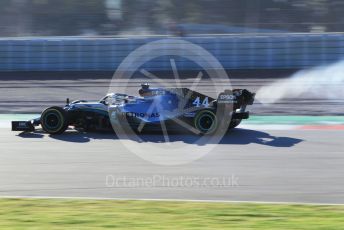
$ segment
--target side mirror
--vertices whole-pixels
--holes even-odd
[[[69,105],[70,103],[70,99],[68,97],[66,100],[66,104]]]

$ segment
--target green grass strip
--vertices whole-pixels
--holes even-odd
[[[272,229],[334,229],[339,230],[344,228],[344,206],[294,205],[270,204],[230,203],[176,202],[148,201],[124,201],[102,200],[75,200],[53,199],[0,199],[0,229],[115,229],[196,229],[261,229],[265,230]]]

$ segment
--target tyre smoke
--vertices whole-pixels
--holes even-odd
[[[297,72],[287,79],[279,80],[269,85],[263,87],[259,89],[256,95],[257,100],[266,105],[274,103],[284,99],[297,99],[298,97],[307,98],[311,98],[333,100],[344,100],[344,61],[341,61],[327,66],[323,66]]]

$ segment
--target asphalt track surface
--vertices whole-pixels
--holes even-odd
[[[21,196],[92,197],[142,199],[172,199],[291,202],[330,203],[344,203],[344,155],[343,130],[270,130],[262,126],[253,130],[243,127],[230,132],[218,143],[194,144],[195,137],[191,135],[174,134],[170,136],[170,143],[191,148],[195,153],[210,145],[214,145],[214,149],[203,157],[185,165],[166,166],[154,164],[139,157],[124,145],[134,146],[151,145],[164,150],[161,134],[144,135],[144,144],[129,140],[118,140],[115,135],[95,133],[82,134],[70,131],[60,136],[51,136],[39,132],[32,134],[21,134],[4,127],[0,128],[0,196]],[[0,86],[0,113],[36,113],[51,105],[62,105],[65,98],[78,99],[99,99],[109,91],[110,78],[49,79],[30,79],[2,78]],[[250,107],[253,114],[296,115],[342,115],[342,102],[303,97],[296,99],[286,99],[271,107],[265,107],[258,103]],[[274,80],[269,78],[261,79],[232,79],[232,85],[249,89],[254,91]],[[136,94],[139,85],[145,79],[133,79],[128,86],[120,83],[115,86],[126,87],[129,93]],[[206,79],[197,89],[211,95],[215,93],[210,87]],[[193,80],[183,79],[182,85],[190,85]],[[183,147],[175,150],[183,154]]]
[[[95,133],[82,134],[70,131],[60,136],[49,136],[43,133],[27,134],[13,133],[3,127],[0,131],[0,186],[0,196],[102,197],[107,198],[220,200],[239,201],[288,202],[327,203],[344,203],[344,156],[343,131],[259,130],[237,129],[227,134],[215,148],[202,158],[184,165],[166,166],[151,163],[139,157],[123,145],[123,141],[133,146],[147,144],[154,145],[164,151],[164,144],[160,135],[153,134],[144,136],[145,144],[129,140],[118,140],[114,135]],[[175,134],[170,136],[171,143],[192,147],[195,153],[206,146],[193,144],[194,136]],[[183,148],[179,148],[175,150],[183,153]]]

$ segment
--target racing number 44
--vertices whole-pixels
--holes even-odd
[[[196,97],[196,98],[193,102],[192,104],[196,106],[196,107],[200,107],[201,105],[205,107],[208,107],[209,105],[209,101],[208,97],[205,97],[203,101],[201,103],[201,99],[200,97]]]

